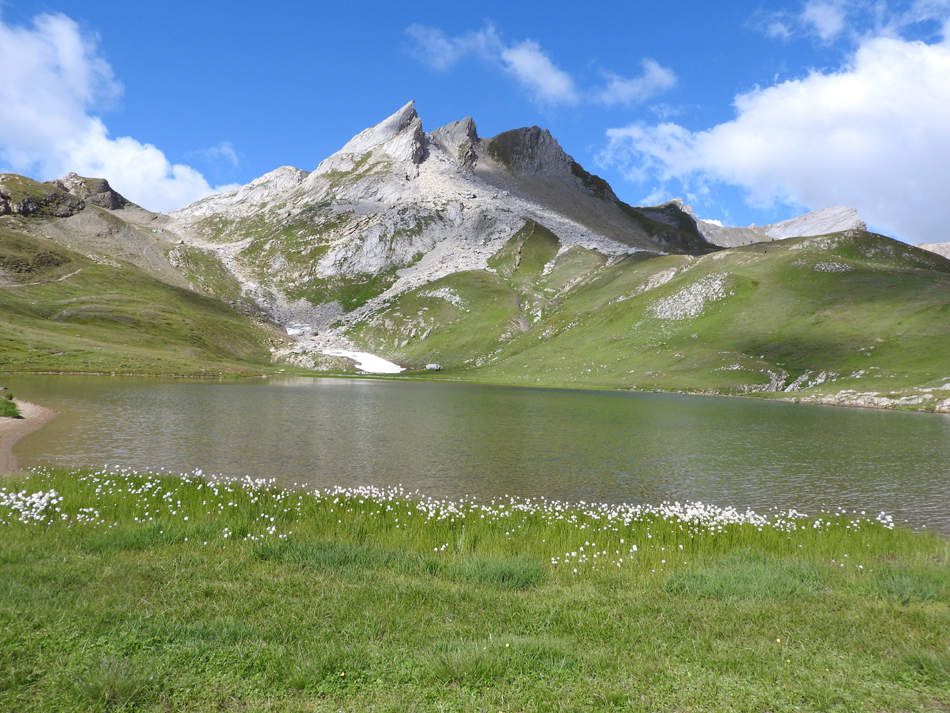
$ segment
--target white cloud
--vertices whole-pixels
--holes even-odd
[[[499,55],[503,45],[494,27],[489,22],[483,29],[453,37],[449,36],[440,29],[415,23],[406,28],[405,32],[412,39],[411,52],[418,60],[439,71],[448,70],[467,54],[477,54],[486,58]]]
[[[535,41],[527,40],[516,45],[502,49],[500,56],[507,72],[513,76],[535,99],[545,103],[575,103],[578,99],[578,93],[573,80],[567,73],[555,66],[539,45]]]
[[[207,159],[214,161],[223,161],[235,167],[240,163],[240,158],[233,144],[229,141],[223,141],[215,145],[195,152],[194,155],[199,155]]]
[[[417,24],[410,25],[405,31],[412,41],[410,52],[420,61],[438,71],[447,71],[468,55],[475,56],[499,68],[517,81],[535,102],[548,105],[564,104],[569,105],[585,100],[611,105],[641,102],[673,87],[676,82],[676,75],[672,70],[651,59],[642,60],[642,74],[632,77],[625,77],[611,73],[605,73],[606,83],[602,88],[582,89],[570,74],[556,65],[549,55],[537,41],[529,39],[514,43],[506,43],[492,24],[488,23],[481,30],[450,36],[440,29]]]
[[[633,180],[646,184],[678,182],[683,190],[701,192],[718,183],[743,187],[751,204],[768,205],[776,201],[812,209],[839,204],[853,205],[874,226],[913,242],[945,240],[950,213],[950,42],[929,44],[879,36],[862,42],[845,67],[835,72],[812,72],[803,78],[780,83],[735,97],[736,118],[705,130],[693,131],[674,123],[636,124],[607,131],[608,142],[600,161],[618,166]]]
[[[456,36],[450,36],[440,29],[417,24],[410,25],[405,31],[412,41],[411,53],[422,62],[439,71],[448,70],[466,55],[474,55],[499,67],[524,87],[535,101],[546,104],[570,104],[578,101],[578,93],[574,81],[569,74],[557,67],[536,41],[526,40],[513,44],[506,44],[492,25],[488,22],[483,29]]]
[[[677,81],[676,74],[670,69],[663,66],[654,60],[647,58],[642,61],[642,72],[639,76],[626,78],[609,72],[606,76],[606,85],[598,94],[599,101],[605,105],[628,104],[639,103],[670,89],[676,85]]]
[[[106,124],[93,112],[121,94],[121,87],[115,79],[109,65],[100,54],[96,37],[83,33],[73,20],[62,14],[43,14],[34,18],[29,26],[7,25],[0,16],[0,165],[4,169],[49,179],[74,171],[87,176],[106,177],[116,189],[132,200],[154,210],[167,210],[180,207],[214,190],[199,172],[187,165],[173,163],[156,147],[129,137],[110,137]]]
[[[811,0],[805,4],[801,16],[802,22],[818,35],[823,42],[828,42],[838,36],[843,30],[845,26],[845,11],[839,3],[825,0]]]
[[[773,17],[764,24],[763,29],[766,36],[773,39],[788,40],[792,37],[792,30],[788,22]]]
[[[933,39],[933,32],[950,23],[950,0],[838,0],[805,0],[797,11],[756,12],[752,17],[751,24],[769,38],[787,41],[799,36],[810,36],[825,44],[843,39],[854,46],[871,37],[899,37],[911,31]],[[945,26],[942,34],[948,34]]]

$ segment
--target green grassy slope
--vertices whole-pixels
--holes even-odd
[[[950,699],[948,543],[940,537],[830,516],[816,529],[811,519],[743,524],[662,513],[498,501],[488,506],[413,501],[367,491],[322,495],[206,481],[50,471],[6,484],[0,491],[0,702],[2,710],[265,711],[405,710],[862,711],[941,711]],[[56,503],[39,494],[53,489],[63,498]]]
[[[950,261],[872,233],[852,233],[747,246],[703,256],[631,257],[609,264],[600,256],[575,247],[554,258],[556,237],[534,238],[534,246],[519,233],[493,260],[494,272],[469,273],[467,282],[491,283],[492,289],[466,290],[460,307],[432,296],[426,287],[403,295],[381,314],[357,327],[353,335],[363,343],[415,368],[430,360],[442,363],[447,376],[519,384],[749,393],[793,386],[794,396],[806,398],[849,390],[908,399],[905,405],[925,408],[950,395]],[[507,301],[516,311],[487,310],[480,305]],[[473,328],[483,330],[479,352],[470,352]],[[511,268],[522,251],[526,256],[520,269]],[[475,327],[473,313],[491,323]],[[439,284],[451,285],[455,275]]]
[[[198,374],[258,370],[270,361],[269,347],[276,334],[216,300],[160,282],[132,266],[101,264],[50,242],[0,228],[0,370],[44,370]]]

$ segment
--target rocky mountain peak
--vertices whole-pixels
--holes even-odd
[[[496,161],[502,164],[513,173],[524,175],[536,174],[543,175],[554,175],[570,173],[572,160],[548,130],[537,126],[530,126],[501,133],[489,140],[487,148],[489,155]]]
[[[397,161],[408,161],[418,165],[426,157],[426,137],[422,127],[422,123],[415,109],[414,100],[410,101],[379,123],[362,131],[352,138],[336,153],[318,166],[317,171],[321,173],[329,170],[323,166],[329,162],[331,170],[335,165],[334,157],[359,155],[381,151]]]
[[[114,190],[106,179],[82,177],[73,171],[53,182],[56,186],[89,204],[112,210],[130,206],[131,202]]]
[[[475,123],[471,117],[467,117],[461,120],[450,123],[438,128],[429,135],[429,140],[441,149],[461,166],[469,169],[473,167],[477,159],[477,153],[476,149],[479,139]]]
[[[751,225],[747,227],[736,227],[724,225],[720,221],[696,218],[694,211],[684,204],[685,210],[695,218],[698,229],[709,242],[722,247],[732,247],[765,241],[796,237],[808,237],[852,230],[866,230],[867,226],[856,209],[843,206],[832,207],[815,210],[783,221],[764,225]]]

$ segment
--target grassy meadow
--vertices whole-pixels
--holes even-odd
[[[128,264],[97,262],[52,242],[0,227],[0,370],[101,373],[176,374],[199,376],[226,374],[254,374],[272,370],[270,348],[282,339],[276,328],[259,323],[221,301],[161,281]]]
[[[888,517],[873,513],[752,513],[696,504],[645,506],[578,504],[513,499],[442,501],[392,489],[286,490],[265,481],[228,481],[202,477],[43,469],[4,482],[0,492],[0,709],[22,711],[79,710],[388,710],[901,711],[946,710],[950,702],[950,545],[942,536],[896,529]]]

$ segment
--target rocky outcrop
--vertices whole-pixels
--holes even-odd
[[[419,164],[427,157],[427,139],[422,127],[422,123],[415,109],[414,101],[410,101],[378,124],[362,131],[352,138],[338,151],[319,165],[314,173],[319,175],[340,168],[342,164],[371,152],[382,153],[395,161]]]
[[[450,158],[457,162],[459,166],[468,169],[472,169],[477,161],[477,147],[479,139],[474,121],[471,117],[467,117],[462,120],[450,123],[435,130],[428,137],[431,143],[435,144]]]
[[[489,155],[516,175],[542,175],[563,177],[571,174],[571,166],[573,162],[549,131],[536,126],[532,126],[507,131],[497,135],[487,142],[486,149]]]
[[[123,208],[133,204],[112,188],[106,179],[82,177],[72,171],[62,178],[52,182],[63,190],[87,203],[111,210]]]
[[[84,200],[70,193],[55,183],[38,182],[15,174],[0,174],[0,214],[12,214],[26,216],[66,217],[76,214],[86,206]]]
[[[135,205],[113,190],[106,179],[82,177],[75,173],[70,173],[59,180],[40,182],[15,174],[0,174],[0,215],[11,214],[33,216],[65,218],[77,214],[88,205],[114,210]]]

